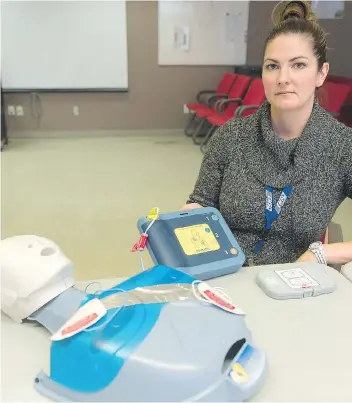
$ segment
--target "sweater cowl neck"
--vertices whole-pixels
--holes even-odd
[[[269,101],[265,101],[255,114],[251,116],[255,119],[256,132],[250,135],[243,133],[243,154],[246,158],[247,167],[255,177],[265,185],[269,185],[279,189],[290,185],[294,185],[301,181],[317,168],[321,161],[324,150],[329,144],[328,129],[331,121],[330,117],[315,98],[310,117],[300,137],[290,140],[284,140],[275,133],[272,126]]]

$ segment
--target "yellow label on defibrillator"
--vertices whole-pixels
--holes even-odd
[[[231,370],[230,375],[233,380],[238,383],[244,383],[248,381],[248,376],[245,370],[240,364],[236,363],[237,364],[234,364]]]
[[[216,238],[210,228],[208,224],[200,224],[187,227],[179,228],[175,229],[175,234],[182,247],[185,254],[189,256],[219,250],[220,246]]]

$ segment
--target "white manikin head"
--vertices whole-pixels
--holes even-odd
[[[27,318],[33,313],[67,289],[74,285],[74,270],[73,265],[56,244],[48,239],[32,235],[20,235],[1,240],[0,246],[1,280],[1,310],[13,320],[21,323],[23,319]]]

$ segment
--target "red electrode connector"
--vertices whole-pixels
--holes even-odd
[[[148,237],[148,235],[144,233],[140,236],[140,237],[139,241],[134,245],[131,251],[131,252],[142,251],[145,249],[147,243]]]

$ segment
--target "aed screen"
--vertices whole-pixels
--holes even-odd
[[[187,256],[191,256],[200,254],[208,252],[216,251],[220,249],[220,245],[217,240],[209,225],[205,223],[199,224],[180,228],[176,228],[174,231],[177,238],[184,252]]]

